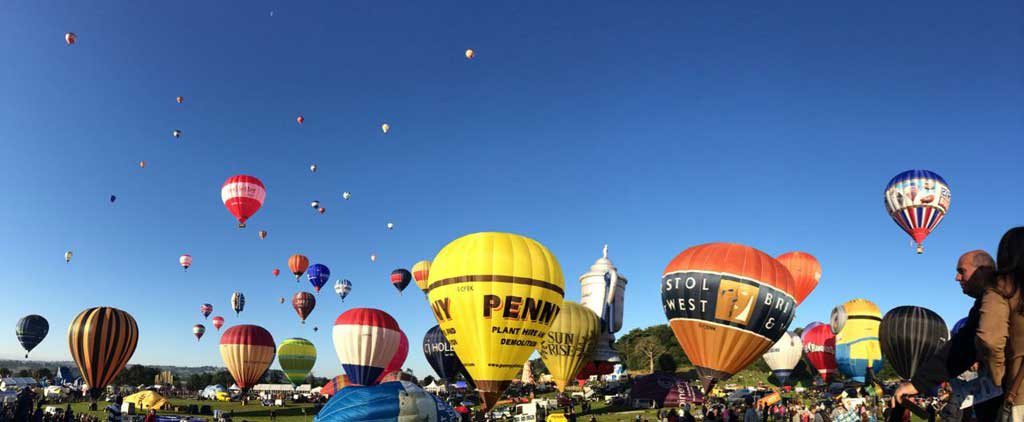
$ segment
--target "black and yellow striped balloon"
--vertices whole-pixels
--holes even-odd
[[[81,312],[69,325],[68,338],[70,352],[78,367],[84,381],[90,388],[90,394],[94,399],[99,397],[105,387],[123,370],[135,351],[138,340],[138,326],[133,317],[125,311],[110,307],[94,307]]]

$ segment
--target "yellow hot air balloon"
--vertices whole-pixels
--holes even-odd
[[[473,49],[467,49],[465,52],[465,56],[467,59],[471,59],[474,57],[475,53]]]
[[[412,274],[417,285],[425,294],[428,292],[428,280],[431,263],[429,260],[423,260],[416,263],[412,268]]]
[[[386,134],[389,130],[390,128],[389,124],[385,123],[384,122],[381,126],[381,128],[382,132]]]
[[[464,236],[446,245],[433,260],[430,271],[428,299],[442,331],[475,383],[482,399],[484,408],[490,408],[515,377],[522,365],[540,344],[561,310],[564,293],[564,280],[560,265],[554,255],[538,242],[523,236],[506,233],[484,232]]]
[[[595,313],[588,308],[575,302],[565,301],[558,316],[547,333],[546,337],[537,349],[543,361],[550,372],[559,391],[563,391],[568,383],[575,379],[578,372],[587,364],[596,348],[598,339],[600,335],[600,321]]]

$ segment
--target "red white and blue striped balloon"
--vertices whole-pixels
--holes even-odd
[[[362,385],[375,385],[400,347],[404,335],[393,317],[383,311],[370,308],[356,308],[345,312],[336,319],[333,330],[333,340],[336,352],[343,369],[353,384]]]
[[[949,186],[943,178],[936,173],[926,170],[908,170],[894,177],[889,183],[885,191],[885,204],[888,212],[892,218],[904,231],[910,235],[917,244],[917,253],[923,253],[923,243],[925,239],[938,225],[949,210],[951,197]]]

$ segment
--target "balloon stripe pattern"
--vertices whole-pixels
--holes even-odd
[[[273,361],[276,353],[276,346],[270,333],[263,328],[255,325],[236,325],[227,329],[221,337],[220,348],[221,357],[239,388],[246,391],[257,383]]]
[[[200,324],[196,324],[195,326],[194,324],[192,331],[197,340],[197,342],[201,340],[201,338],[205,333],[206,330],[204,325]]]
[[[125,311],[109,307],[93,307],[80,313],[71,322],[68,332],[68,341],[70,353],[77,365],[84,381],[90,388],[90,394],[96,399],[102,391],[123,369],[133,355],[137,345],[139,332],[137,324],[133,317]]]
[[[45,338],[48,333],[49,327],[48,321],[43,317],[38,315],[32,314],[24,317],[19,320],[16,325],[16,335],[19,342],[26,351],[26,359],[29,353]]]
[[[219,331],[222,326],[224,325],[224,321],[223,317],[219,316],[215,316],[212,320],[212,323],[215,328]]]
[[[299,254],[295,254],[290,257],[288,262],[289,268],[292,273],[296,277],[296,281],[298,281],[302,274],[306,272],[306,271],[309,266],[309,262],[308,258],[304,256]]]
[[[381,376],[395,354],[399,350],[403,334],[394,318],[384,311],[368,308],[354,308],[343,313],[336,319],[333,329],[333,340],[338,358],[345,372],[353,384],[362,385],[373,385]]]
[[[926,170],[909,170],[895,176],[888,184],[885,191],[885,205],[890,216],[905,232],[909,234],[918,245],[918,253],[923,253],[923,241],[938,225],[945,216],[949,209],[951,200],[951,193],[948,185],[944,179],[936,173]]]
[[[942,346],[950,338],[945,322],[938,314],[926,308],[914,306],[901,306],[891,310],[885,314],[879,328],[879,337],[881,349],[885,357],[901,377],[906,380],[912,379],[918,368]]]
[[[695,366],[706,388],[718,380],[726,379],[756,360],[785,333],[795,314],[796,301],[792,294],[794,282],[788,269],[774,258],[754,248],[733,243],[710,243],[689,248],[675,257],[664,270],[661,287],[664,311],[679,343]]]
[[[400,331],[401,336],[399,346],[381,375],[375,382],[379,384],[389,375],[401,371],[404,363],[408,356],[409,348],[409,344],[408,339],[404,332]]]
[[[485,232],[467,235],[453,241],[444,247],[432,261],[428,297],[439,325],[480,391],[484,408],[490,408],[515,377],[524,363],[543,339],[561,310],[564,294],[564,276],[556,257],[539,242],[523,236],[507,233]]]
[[[349,280],[346,279],[342,280],[336,281],[334,288],[336,293],[343,302],[352,289],[352,284]]]
[[[425,294],[428,293],[428,281],[431,262],[427,260],[423,260],[416,263],[412,268],[412,275],[417,285]]]
[[[310,341],[303,338],[291,338],[283,340],[278,349],[278,361],[287,379],[294,385],[299,385],[303,383],[315,364],[317,356],[316,348]]]
[[[236,175],[228,178],[222,186],[221,194],[225,207],[235,216],[239,223],[239,227],[244,227],[247,220],[259,210],[264,202],[266,194],[266,190],[262,182],[257,177],[246,175]]]

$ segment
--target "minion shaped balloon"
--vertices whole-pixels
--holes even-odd
[[[836,334],[836,359],[839,372],[851,380],[863,383],[871,375],[877,374],[882,368],[883,361],[881,348],[879,340],[879,329],[882,319],[882,315],[877,305],[864,299],[854,299],[834,308],[830,320],[831,327]]]

